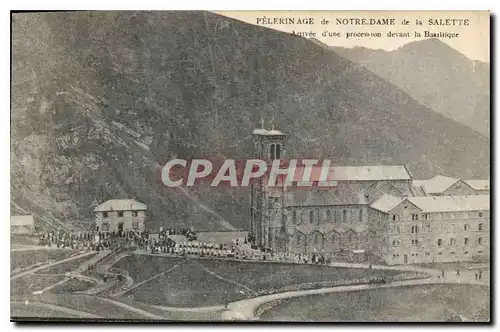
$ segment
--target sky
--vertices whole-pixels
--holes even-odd
[[[459,33],[457,38],[438,38],[457,50],[472,60],[477,60],[489,63],[490,53],[490,13],[486,11],[221,11],[216,13],[249,23],[287,32],[316,32],[315,38],[328,45],[333,46],[351,47],[360,46],[375,49],[393,50],[409,42],[425,39],[424,31],[428,31],[432,33]],[[368,19],[378,19],[382,18],[394,20],[394,25],[359,25],[351,24],[351,18]],[[383,38],[363,37],[354,37],[346,38],[346,33],[362,33],[380,32]],[[295,18],[295,24],[274,24],[274,18],[278,19]],[[410,32],[410,37],[387,37],[387,32]],[[340,33],[341,37],[333,36],[322,36],[325,30],[332,33]],[[315,24],[297,24],[299,18],[308,23],[313,19]],[[338,24],[337,19],[348,22],[348,24]],[[415,32],[420,32],[423,37],[415,37]],[[331,22],[327,25],[322,24],[322,19]],[[420,26],[416,24],[417,19],[423,22]],[[404,20],[408,22],[407,26],[402,24]],[[429,19],[435,24],[430,26]],[[453,23],[452,19],[456,19],[454,26]]]

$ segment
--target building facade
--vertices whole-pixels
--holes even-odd
[[[285,251],[297,253],[307,253],[320,252],[335,255],[344,251],[363,250],[380,255],[381,232],[378,225],[374,225],[369,217],[369,204],[385,193],[391,193],[395,195],[411,195],[411,177],[406,166],[330,166],[328,180],[334,181],[335,186],[323,188],[319,186],[320,169],[312,168],[310,179],[311,185],[301,188],[296,185],[303,180],[304,166],[297,166],[293,173],[292,186],[279,185],[267,188],[267,180],[264,176],[252,185],[251,196],[251,232],[255,237],[255,244],[277,251]],[[254,158],[268,161],[268,168],[274,160],[282,158],[286,135],[276,130],[257,129],[253,132]]]
[[[109,200],[101,204],[94,209],[96,216],[96,225],[100,231],[107,232],[121,232],[130,230],[143,231],[147,220],[147,206],[144,204],[132,199],[115,199],[113,200]]]
[[[489,180],[464,180],[440,175],[438,175],[428,180],[413,180],[413,186],[418,194],[415,196],[449,196],[472,195],[489,195]]]
[[[382,234],[381,257],[388,265],[442,262],[468,261],[488,258],[490,250],[489,236],[490,218],[489,195],[483,195],[425,197],[413,197],[401,198],[388,195],[384,195],[370,206],[370,214],[375,223],[379,224]]]
[[[35,224],[33,215],[18,215],[16,216],[11,216],[11,226],[10,228],[11,234],[21,235],[25,235],[34,234],[35,232]]]
[[[335,186],[322,188],[318,185],[320,172],[313,167],[310,174],[311,186],[301,188],[296,185],[303,180],[304,166],[297,166],[293,173],[292,186],[286,186],[282,183],[268,188],[265,176],[251,185],[251,232],[255,238],[255,244],[275,251],[299,253],[323,253],[333,257],[347,251],[364,251],[382,258],[388,265],[462,261],[486,258],[489,254],[489,195],[480,195],[486,188],[485,181],[471,184],[462,180],[438,175],[430,180],[413,181],[411,174],[404,165],[385,166],[330,166],[327,179],[335,182]],[[254,154],[255,159],[266,160],[269,168],[273,161],[284,156],[286,135],[276,130],[257,129],[253,132]],[[489,193],[489,180],[486,187]]]

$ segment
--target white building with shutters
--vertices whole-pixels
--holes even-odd
[[[109,200],[97,206],[94,210],[96,217],[96,224],[100,231],[107,232],[118,232],[130,230],[136,230],[141,231],[145,229],[145,224],[147,220],[147,206],[144,204],[132,199],[112,199],[114,200]]]

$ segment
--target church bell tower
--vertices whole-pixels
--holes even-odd
[[[267,187],[267,177],[262,177],[251,183],[251,221],[250,230],[254,237],[256,245],[275,249],[275,234],[277,229],[281,228],[282,223],[283,203],[283,190],[278,188],[273,188]],[[284,158],[285,154],[285,150],[284,145],[287,135],[280,131],[274,128],[274,123],[269,131],[265,129],[263,121],[261,121],[261,128],[254,130],[252,134],[253,140],[253,158],[266,161],[269,171],[274,160]]]

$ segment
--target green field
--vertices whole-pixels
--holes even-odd
[[[40,250],[18,251],[11,251],[11,272],[19,268],[25,268],[33,265],[37,263],[41,263],[49,261],[49,260],[54,261],[63,259],[69,257],[73,251],[65,249],[48,249],[46,250]]]
[[[239,262],[226,260],[186,259],[146,255],[131,255],[118,262],[116,266],[127,269],[134,280],[134,285],[159,273],[172,269],[172,270],[126,293],[123,298],[155,305],[177,307],[199,307],[219,305],[223,305],[226,299],[230,302],[263,294],[283,291],[284,287],[295,285],[300,288],[307,284],[310,289],[311,283],[329,281],[341,283],[350,283],[377,276],[391,277],[400,272],[394,271],[342,268],[310,265],[252,262]]]
[[[24,301],[27,299],[30,301],[52,304],[59,306],[89,313],[105,318],[126,319],[144,319],[145,317],[133,311],[117,306],[98,297],[79,294],[45,294],[35,295],[28,297],[13,297],[12,300],[20,300]]]
[[[50,293],[59,294],[70,293],[82,291],[86,290],[92,287],[95,284],[88,282],[79,280],[75,278],[67,281],[55,287],[50,290]]]
[[[73,271],[79,267],[81,265],[87,261],[93,258],[98,253],[93,253],[80,258],[73,259],[69,261],[49,267],[45,269],[38,271],[38,273],[43,274],[64,274],[64,273]]]
[[[454,312],[472,321],[489,321],[489,316],[490,291],[489,287],[473,285],[454,285],[444,284],[440,285],[414,286],[334,293],[321,295],[306,296],[284,300],[273,308],[263,313],[259,319],[266,321],[348,321],[357,322],[410,321],[419,322],[446,321]]]
[[[64,275],[46,275],[34,274],[32,275],[26,275],[11,281],[11,287],[10,291],[11,293],[11,297],[15,295],[26,295],[31,294],[35,291],[39,291],[64,279]]]
[[[61,311],[50,308],[45,308],[31,305],[19,304],[17,303],[13,304],[11,303],[10,309],[11,317],[28,318],[80,318],[78,315],[74,315]]]

